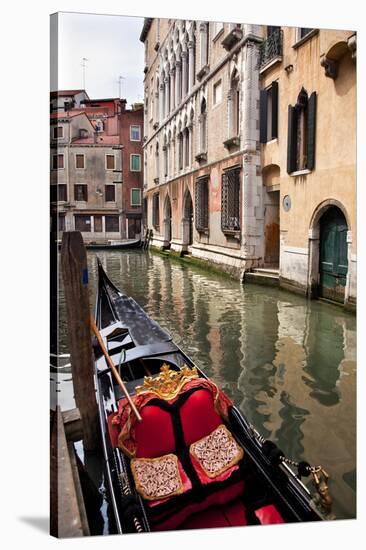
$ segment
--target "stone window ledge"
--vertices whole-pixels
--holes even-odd
[[[272,59],[267,63],[260,68],[259,73],[259,74],[263,74],[266,71],[271,67],[278,63],[282,62],[283,57],[281,56],[283,55],[278,55]]]
[[[290,173],[289,175],[292,177],[300,176],[302,175],[306,175],[311,173],[311,170],[305,169],[301,170],[300,170]]]

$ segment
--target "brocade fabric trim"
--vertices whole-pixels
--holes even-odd
[[[151,459],[147,458],[131,459],[131,466],[132,472],[137,490],[145,500],[155,500],[183,493],[183,485],[178,466],[178,459],[176,455],[172,454],[168,454],[161,457]]]
[[[211,478],[216,477],[237,463],[242,459],[244,452],[225,425],[220,424],[213,432],[194,443],[190,447],[190,452],[199,463],[207,476]]]

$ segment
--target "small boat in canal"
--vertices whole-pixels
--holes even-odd
[[[139,239],[120,242],[96,243],[85,244],[86,249],[99,250],[117,250],[128,249],[139,248],[142,246],[142,242],[141,238]]]
[[[122,533],[316,521],[330,518],[331,499],[328,492],[327,475],[321,467],[314,467],[305,462],[296,463],[286,458],[276,445],[262,437],[227,396],[174,342],[170,334],[151,319],[134,299],[122,293],[110,280],[98,260],[98,286],[95,315],[92,326],[96,338],[93,342],[99,413],[106,470],[106,482],[116,532]],[[301,479],[310,475],[315,483],[312,495]]]

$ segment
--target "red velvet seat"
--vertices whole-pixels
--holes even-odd
[[[224,422],[215,409],[212,393],[206,389],[199,388],[188,395],[182,395],[183,399],[179,403],[179,397],[169,402],[162,402],[160,407],[155,400],[147,403],[140,411],[143,421],[135,424],[136,458],[154,458],[171,453],[179,454],[176,449],[176,442],[174,430],[174,423],[180,422],[186,449],[193,443],[208,435]],[[215,478],[208,477],[196,459],[191,456],[191,462],[199,481],[199,489],[193,487],[185,471],[181,476],[184,489],[183,495],[152,501],[146,501],[153,530],[176,529],[191,515],[205,510],[212,506],[222,506],[238,498],[244,492],[244,482],[240,477],[238,464],[232,466]],[[113,414],[109,416],[108,423],[112,444],[118,446],[118,430],[112,423]],[[184,507],[179,503],[184,496]],[[193,495],[199,490],[199,497]]]

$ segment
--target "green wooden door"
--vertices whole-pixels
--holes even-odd
[[[331,207],[323,216],[320,221],[320,285],[319,292],[320,296],[340,302],[344,302],[344,295],[348,268],[347,249],[347,232],[348,228],[343,214],[337,207]]]

